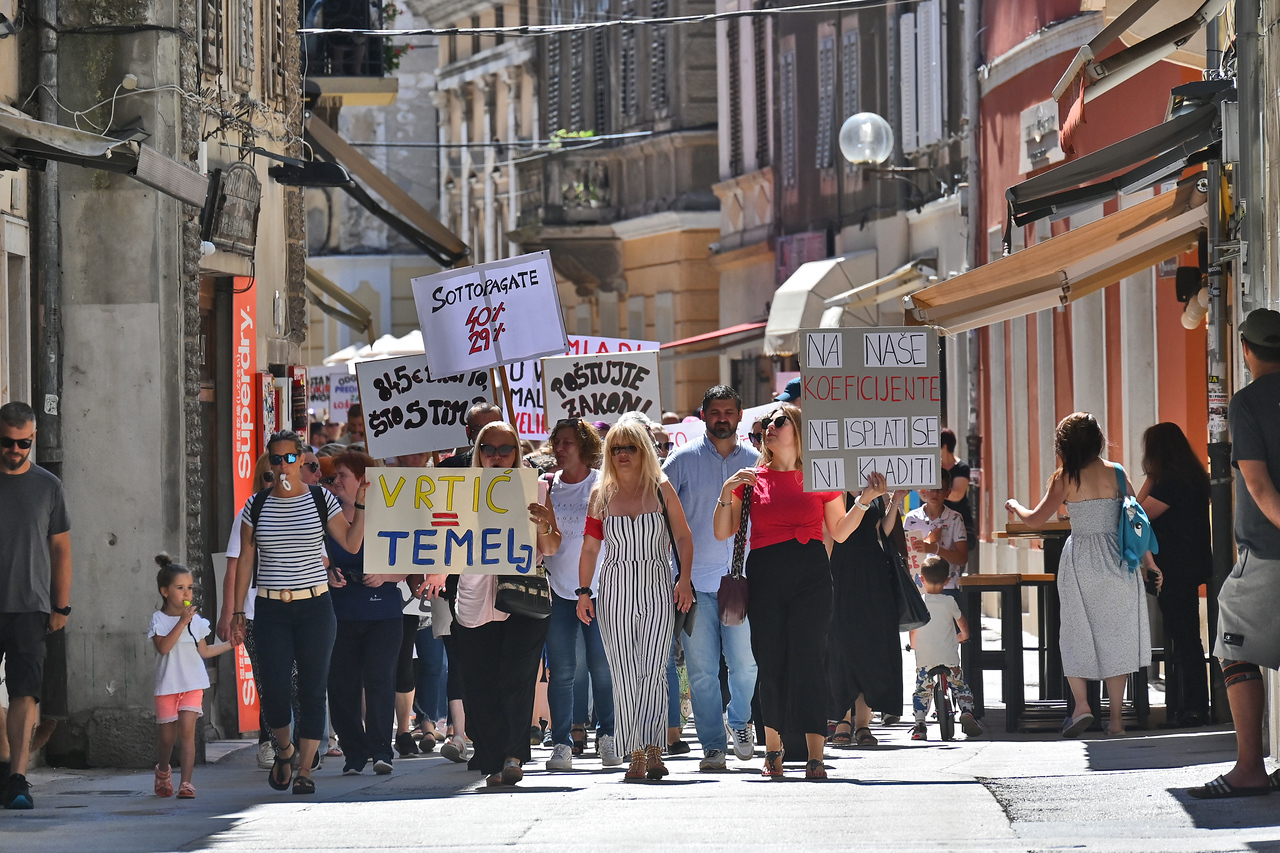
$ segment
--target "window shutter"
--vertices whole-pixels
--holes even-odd
[[[770,161],[770,138],[769,127],[770,105],[768,97],[768,84],[771,74],[768,49],[767,32],[768,21],[766,17],[760,16],[752,19],[755,90],[755,157],[757,169],[766,167]]]
[[[620,108],[624,126],[632,125],[639,121],[638,106],[637,32],[635,26],[623,26],[620,31],[620,67],[619,71],[620,81]],[[636,18],[636,0],[621,0],[621,18],[626,19]]]
[[[650,68],[651,72],[650,101],[655,114],[665,113],[669,106],[669,94],[667,76],[668,34],[669,27],[660,25],[650,26],[651,36],[651,55]],[[668,0],[652,0],[651,9],[651,16],[655,18],[663,18],[668,16]]]
[[[740,44],[740,19],[732,18],[727,21],[728,68],[729,154],[729,169],[731,177],[743,174],[742,101],[741,57]]]
[[[563,36],[556,33],[547,37],[546,102],[546,133],[548,137],[558,130],[562,129],[561,114],[561,79],[563,74],[561,45]],[[551,0],[550,11],[550,21],[554,26],[562,23],[561,0]]]
[[[859,30],[854,28],[845,31],[842,37],[842,97],[843,119],[860,112],[859,37]]]
[[[781,125],[780,132],[783,186],[788,188],[797,185],[796,116],[796,56],[793,48],[782,52],[780,65],[781,109]]]
[[[819,26],[818,51],[818,116],[816,136],[816,167],[820,170],[833,168],[832,152],[834,137],[835,88],[836,76],[836,56],[834,24],[825,24]]]
[[[916,60],[918,135],[917,147],[923,147],[942,140],[942,92],[941,31],[940,10],[938,0],[924,0],[917,6],[916,17]]]
[[[901,110],[901,147],[903,152],[911,152],[918,149],[918,133],[916,85],[917,64],[916,57],[916,29],[915,14],[905,13],[899,17],[899,86]]]

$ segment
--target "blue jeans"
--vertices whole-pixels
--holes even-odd
[[[416,681],[415,702],[423,716],[434,724],[447,713],[446,684],[447,667],[442,639],[434,637],[430,627],[417,631],[415,641],[420,667]]]
[[[612,736],[614,732],[614,708],[611,676],[597,620],[593,620],[591,625],[584,625],[577,616],[577,602],[552,593],[552,605],[546,640],[546,652],[548,667],[548,702],[551,719],[553,744],[571,745],[571,727],[573,722],[575,677],[578,667],[577,644],[579,635],[585,640],[587,665],[591,679],[599,734]]]
[[[580,631],[575,642],[577,665],[574,676],[572,724],[577,725],[586,723],[590,713],[590,702],[591,694],[590,673],[587,665],[586,650],[586,643]]]
[[[697,591],[698,613],[692,635],[683,638],[693,716],[699,740],[705,752],[712,749],[727,751],[727,735],[722,721],[723,703],[720,678],[720,661],[722,652],[728,668],[728,680],[731,698],[727,710],[728,727],[736,730],[745,728],[751,718],[751,701],[756,688],[757,668],[751,649],[749,621],[737,626],[725,626],[718,619],[718,594]]]

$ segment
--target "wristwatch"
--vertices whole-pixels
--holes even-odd
[[[579,596],[584,595],[590,596],[592,592],[591,587],[580,587],[575,590],[575,595]]]
[[[70,605],[61,608],[57,607],[52,607],[52,612],[65,616],[69,616],[71,612],[71,606]]]

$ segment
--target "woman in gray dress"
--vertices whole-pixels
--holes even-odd
[[[1059,467],[1050,478],[1047,491],[1033,510],[1010,498],[1005,508],[1033,528],[1041,527],[1064,502],[1068,505],[1073,530],[1063,547],[1057,581],[1061,610],[1060,648],[1064,674],[1068,677],[1075,704],[1075,714],[1064,722],[1063,736],[1075,738],[1094,723],[1086,691],[1088,680],[1106,681],[1110,718],[1103,731],[1107,736],[1122,734],[1122,701],[1127,675],[1151,663],[1150,632],[1142,573],[1130,571],[1123,563],[1118,546],[1122,498],[1131,492],[1121,467],[1100,458],[1106,441],[1094,415],[1078,411],[1061,420],[1055,434],[1055,450]],[[1144,569],[1159,581],[1159,573],[1149,552],[1143,559]]]

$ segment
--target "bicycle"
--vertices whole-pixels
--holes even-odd
[[[943,665],[938,665],[929,670],[929,675],[933,682],[933,702],[939,725],[941,740],[949,741],[954,739],[955,722],[950,697],[950,686],[949,681],[950,667]]]

